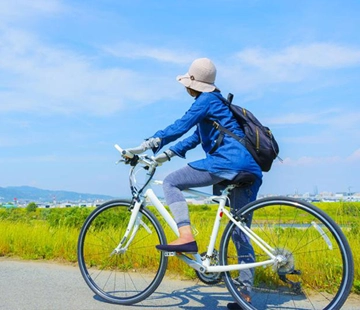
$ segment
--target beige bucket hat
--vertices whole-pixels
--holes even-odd
[[[200,58],[195,60],[194,60],[190,67],[188,71],[185,75],[177,76],[177,80],[186,87],[193,89],[200,92],[210,92],[214,91],[217,87],[215,85],[216,72],[216,68],[209,58]]]

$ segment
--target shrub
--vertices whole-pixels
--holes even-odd
[[[83,224],[87,216],[88,216],[92,209],[86,208],[75,207],[71,208],[61,209],[60,208],[48,210],[43,210],[42,214],[42,218],[49,222],[50,227],[67,227],[80,228]]]
[[[356,217],[359,216],[360,212],[360,206],[358,203],[348,202],[342,202],[340,206],[338,212],[339,215],[347,215]]]
[[[27,212],[35,212],[38,207],[38,205],[34,202],[30,202],[27,206],[26,208]]]
[[[360,294],[360,280],[355,280],[353,285],[355,293],[358,294]]]

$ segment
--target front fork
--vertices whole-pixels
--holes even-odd
[[[134,205],[132,202],[133,207],[130,206],[130,212],[132,213],[130,219],[123,237],[122,238],[120,242],[114,250],[112,251],[111,256],[116,254],[120,254],[125,253],[135,236],[141,224],[150,234],[152,232],[151,231],[148,227],[142,220],[142,214],[140,211],[139,213],[142,203],[141,201],[135,201]]]

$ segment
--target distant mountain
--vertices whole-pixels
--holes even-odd
[[[56,190],[46,190],[28,186],[13,186],[8,187],[0,187],[0,202],[7,202],[14,201],[15,197],[18,201],[22,201],[49,202],[54,200],[59,201],[83,201],[106,200],[113,199],[114,197],[106,195],[94,194],[80,193],[68,191]]]

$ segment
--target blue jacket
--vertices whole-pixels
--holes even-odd
[[[207,120],[217,120],[221,125],[230,130],[240,137],[244,137],[244,134],[228,107],[222,102],[220,92],[216,92],[208,93],[204,92],[199,95],[184,116],[177,120],[171,125],[162,130],[157,131],[153,136],[161,138],[161,142],[155,153],[156,153],[165,145],[176,140],[188,132],[191,128],[196,127],[194,133],[190,136],[170,147],[173,152],[180,157],[185,158],[186,152],[201,144],[206,156],[205,158],[189,163],[192,168],[206,171],[229,180],[233,179],[239,172],[244,171],[252,173],[261,179],[262,173],[260,168],[251,155],[244,146],[233,138],[225,134],[224,139],[216,151],[209,155],[209,153],[220,133]]]

